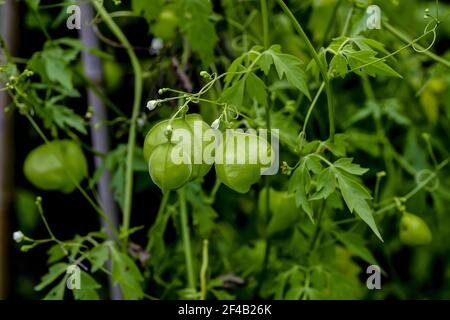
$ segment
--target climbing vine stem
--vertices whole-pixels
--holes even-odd
[[[325,83],[325,88],[327,95],[327,101],[329,121],[329,132],[330,138],[333,142],[335,132],[334,115],[333,96],[331,84],[327,72],[326,66],[323,65],[315,49],[298,21],[292,12],[283,0],[275,0],[289,18],[305,44],[308,51],[316,63],[320,71],[322,78]]]
[[[123,249],[126,250],[128,241],[131,216],[132,204],[133,178],[133,162],[135,146],[137,121],[142,95],[142,70],[138,59],[133,49],[128,40],[122,31],[103,7],[101,3],[94,1],[93,2],[100,16],[105,23],[117,38],[126,50],[131,62],[134,74],[134,96],[128,141],[126,162],[125,183],[125,188],[122,229],[121,231],[122,237]]]

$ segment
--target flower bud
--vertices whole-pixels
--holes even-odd
[[[24,235],[21,231],[17,231],[13,233],[13,238],[15,242],[19,243],[23,241],[24,239]]]
[[[151,100],[147,102],[146,108],[150,111],[154,110],[159,104],[161,102],[158,100]]]

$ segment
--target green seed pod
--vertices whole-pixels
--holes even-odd
[[[432,234],[428,226],[424,220],[417,216],[413,214],[404,212],[402,216],[400,223],[400,233],[399,231],[400,240],[405,244],[411,246],[416,246],[429,244],[432,240]]]
[[[153,150],[158,146],[165,143],[169,142],[165,134],[166,129],[169,124],[169,120],[164,120],[159,122],[154,126],[150,129],[146,136],[144,143],[144,160],[148,161]],[[184,129],[188,129],[187,125],[181,118],[177,118],[172,121],[172,128],[175,129],[183,128]]]
[[[187,145],[178,145],[178,147],[186,147],[186,153],[190,153],[190,157],[188,161],[192,166],[192,172],[190,180],[194,180],[203,177],[211,168],[212,164],[208,164],[202,161],[203,151],[206,145],[203,137],[203,133],[210,128],[202,119],[202,117],[198,114],[190,114],[183,117],[174,119],[171,124],[172,128],[172,138],[171,142],[175,144],[183,144],[187,143]],[[148,133],[144,142],[144,157],[147,162],[155,148],[160,145],[169,142],[165,132],[171,120],[163,120],[154,126]],[[196,132],[195,123],[200,124],[201,132],[197,128]]]
[[[259,152],[261,149],[266,153],[269,145],[267,141],[255,135],[241,132],[232,132],[224,135],[223,139],[220,143],[216,150],[216,159],[215,168],[217,176],[225,185],[239,193],[247,193],[252,185],[260,180],[262,166],[259,157]]]
[[[179,188],[189,181],[192,173],[192,165],[184,161],[174,161],[175,157],[177,156],[174,151],[176,146],[167,142],[156,147],[151,154],[148,163],[150,176],[153,181],[164,193],[170,190],[174,190]]]
[[[270,236],[278,232],[286,230],[294,224],[298,219],[300,217],[299,210],[296,206],[295,202],[294,195],[284,191],[279,191],[269,188],[269,190],[271,217],[268,227],[268,232]],[[266,213],[267,189],[263,188],[259,193],[258,206],[260,214],[263,215]]]
[[[55,140],[47,144],[43,144],[32,150],[26,157],[23,170],[26,177],[33,185],[42,190],[57,190],[66,193],[72,192],[76,187],[87,175],[88,168],[86,159],[80,146],[72,140]]]

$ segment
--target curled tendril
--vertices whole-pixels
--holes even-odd
[[[434,21],[430,21],[426,26],[423,33],[424,35],[430,32],[433,34],[433,38],[431,43],[428,47],[423,49],[419,49],[415,47],[414,42],[412,45],[413,50],[414,50],[419,53],[423,53],[424,52],[429,51],[434,44],[437,36],[436,29],[439,23],[437,22],[439,21],[432,20]],[[433,22],[435,23],[432,29],[430,30],[429,31],[429,26],[433,24]]]
[[[237,108],[234,106],[230,105],[227,107],[228,117],[229,117],[234,120],[238,119],[239,117],[239,112]]]
[[[423,169],[418,172],[415,176],[415,180],[417,184],[420,184],[434,174],[432,170],[427,169]],[[436,177],[424,186],[424,189],[430,192],[435,191],[439,186],[439,179]]]
[[[195,96],[192,96],[188,98],[189,101],[195,104],[198,104],[200,102],[199,97]]]

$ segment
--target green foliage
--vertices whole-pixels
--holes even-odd
[[[18,228],[25,234],[14,234],[23,253],[44,245],[47,251],[48,270],[35,287],[33,298],[91,300],[109,298],[109,282],[119,286],[123,299],[324,299],[403,298],[418,299],[449,298],[450,261],[448,257],[450,183],[448,179],[450,128],[450,56],[445,44],[450,28],[443,18],[449,11],[449,6],[438,2],[439,9],[424,14],[425,7],[435,5],[416,0],[374,2],[382,8],[381,30],[367,30],[367,7],[373,1],[284,1],[288,8],[279,5],[281,1],[268,1],[267,21],[258,1],[157,0],[105,3],[105,8],[94,2],[99,15],[92,22],[102,48],[85,48],[74,33],[57,27],[65,18],[62,8],[45,6],[38,0],[26,0],[23,32],[32,38],[21,58],[3,50],[0,72],[1,91],[8,91],[12,103],[4,110],[24,117],[30,124],[29,128],[20,122],[20,141],[15,144],[18,164],[31,147],[54,140],[70,140],[83,147],[89,162],[88,182],[81,181],[80,197],[87,201],[70,200],[83,215],[82,228],[98,225],[97,212],[104,226],[112,227],[96,189],[105,173],[111,176],[109,188],[121,212],[118,226],[77,236],[78,219],[46,203],[47,199],[67,205],[66,196],[36,191],[31,185],[21,185],[22,173],[17,174],[20,188],[14,198]],[[154,147],[175,148],[169,137],[179,119],[204,118],[203,131],[212,126],[221,137],[227,129],[268,129],[279,142],[280,172],[270,177],[261,177],[260,166],[216,165],[216,173],[203,163],[183,172],[181,184],[174,180],[181,165],[164,166]],[[101,61],[108,90],[104,92],[99,81],[82,72],[83,50],[95,55]],[[111,151],[105,154],[93,149],[90,142],[98,127],[106,125],[111,135]],[[379,265],[383,274],[382,290],[369,291],[364,283],[367,265]],[[96,110],[85,101],[87,88],[110,110],[106,121],[94,124]],[[67,286],[69,266],[80,266],[80,290],[70,290]],[[56,214],[71,222],[65,231],[54,221]],[[159,179],[149,179],[149,161],[153,170],[164,175]],[[174,184],[160,192],[161,181]],[[148,131],[158,133],[145,140]]]
[[[304,72],[300,67],[303,62],[298,58],[292,55],[281,53],[280,46],[275,45],[263,53],[260,59],[259,65],[266,75],[268,74],[271,65],[274,64],[278,75],[280,79],[286,76],[287,81],[293,86],[305,94],[309,99],[310,97],[309,92],[306,83],[306,76]]]

